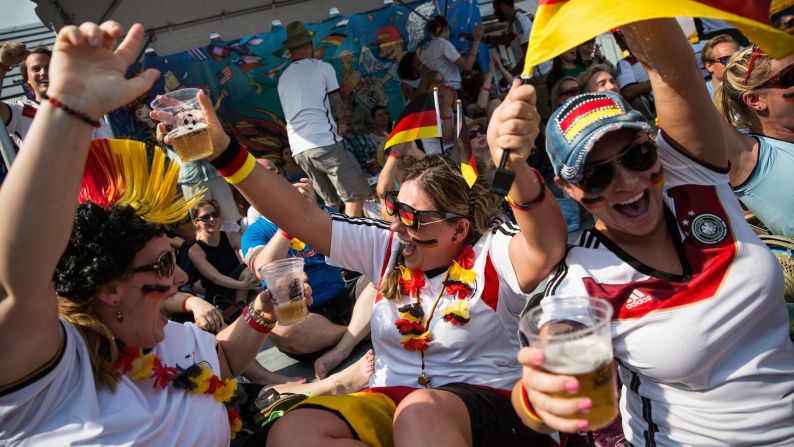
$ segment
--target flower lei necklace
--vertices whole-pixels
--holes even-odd
[[[418,379],[420,385],[425,386],[430,382],[430,378],[424,371],[424,352],[432,338],[432,334],[429,329],[429,325],[439,301],[445,291],[457,299],[448,304],[441,313],[443,320],[453,325],[462,326],[469,322],[468,302],[467,298],[473,293],[476,274],[472,269],[474,261],[474,252],[471,246],[467,246],[453,262],[446,272],[441,289],[432,306],[428,318],[423,322],[424,312],[419,301],[419,290],[426,285],[423,272],[409,269],[402,264],[395,266],[401,272],[398,281],[404,295],[407,295],[412,302],[398,308],[398,318],[395,322],[395,326],[403,337],[400,341],[406,351],[419,351],[422,362],[422,372]]]
[[[237,383],[235,379],[223,380],[214,374],[206,362],[196,363],[186,368],[168,366],[164,365],[159,357],[153,354],[144,354],[142,348],[125,347],[113,367],[123,374],[128,374],[131,380],[139,380],[154,379],[152,389],[164,389],[170,384],[177,388],[183,389],[192,394],[208,394],[213,396],[216,401],[226,404],[231,436],[233,440],[242,427],[242,422],[236,400]]]

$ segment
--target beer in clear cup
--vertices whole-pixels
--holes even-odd
[[[304,274],[303,270],[304,262],[303,258],[287,258],[270,263],[259,269],[259,273],[264,280],[271,295],[276,318],[280,326],[288,326],[296,324],[304,320],[308,313],[304,292]]]
[[[189,162],[206,158],[214,152],[206,120],[199,106],[196,96],[199,90],[194,88],[186,88],[159,95],[151,104],[152,109],[157,112],[161,121],[165,125],[169,142],[180,159],[185,162]]]
[[[610,328],[610,323],[613,311],[610,303],[600,298],[588,297],[570,297],[551,296],[544,298],[540,305],[528,311],[521,319],[519,325],[521,331],[528,341],[530,346],[543,351],[545,359],[542,369],[549,373],[576,377],[580,387],[576,393],[560,393],[551,395],[560,398],[576,398],[589,397],[592,402],[592,408],[579,417],[588,420],[588,430],[602,428],[610,424],[618,416],[617,393]]]

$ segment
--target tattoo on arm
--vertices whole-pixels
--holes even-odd
[[[344,102],[339,91],[334,91],[329,94],[329,99],[332,111],[332,115],[335,117],[340,117],[344,111],[345,107]]]

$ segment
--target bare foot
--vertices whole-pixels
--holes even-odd
[[[272,372],[266,369],[262,368],[255,372],[251,371],[245,371],[244,376],[253,383],[263,385],[273,385],[289,383],[298,384],[302,384],[307,382],[307,378],[301,377],[296,377],[284,375]]]
[[[316,378],[319,380],[325,379],[328,375],[333,370],[350,355],[352,349],[340,349],[338,343],[335,347],[325,353],[316,360],[314,364]]]
[[[374,371],[375,358],[372,350],[368,350],[358,361],[339,372],[331,375],[326,380],[331,382],[332,388],[331,395],[349,394],[358,391],[367,386]]]

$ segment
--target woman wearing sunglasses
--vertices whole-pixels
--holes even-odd
[[[693,125],[670,118],[670,110],[682,101],[704,104],[701,116],[681,116],[718,127],[720,118],[708,104],[708,97],[694,65],[682,71],[680,63],[663,78],[659,73],[671,68],[664,63],[670,55],[684,54],[689,49],[685,39],[659,39],[653,31],[676,21],[635,23],[624,31],[631,41],[664,42],[649,71],[660,114],[661,130],[653,144],[647,122],[618,95],[611,92],[589,93],[573,97],[552,115],[547,126],[547,150],[557,177],[555,181],[596,218],[595,228],[584,232],[549,279],[543,295],[589,295],[609,300],[614,310],[611,326],[616,361],[622,384],[620,407],[626,441],[634,445],[791,445],[794,440],[794,347],[788,337],[788,320],[783,298],[783,278],[776,259],[746,224],[742,209],[731,190],[724,144],[711,132],[681,133]],[[524,367],[523,379],[517,386],[514,404],[526,423],[536,430],[586,431],[588,422],[580,417],[593,405],[589,398],[563,398],[567,391],[577,390],[580,384],[572,377],[546,374],[542,369],[546,360],[541,350],[525,348],[518,355]],[[673,91],[667,83],[683,79],[699,88],[693,91]],[[522,391],[530,405],[522,406]],[[635,47],[638,57],[646,54]],[[521,119],[511,125],[520,128]]]
[[[493,224],[496,202],[479,181],[470,190],[458,167],[438,156],[429,156],[406,167],[399,193],[386,194],[385,207],[395,218],[391,224],[378,220],[331,215],[303,200],[292,184],[252,164],[249,171],[242,162],[249,156],[224,133],[207,97],[199,95],[217,152],[211,160],[260,212],[281,229],[327,255],[329,264],[364,273],[380,290],[372,310],[371,337],[377,356],[369,391],[348,396],[313,397],[277,420],[270,432],[268,445],[292,445],[298,432],[305,445],[321,445],[343,440],[357,440],[369,445],[530,445],[549,441],[523,426],[510,405],[509,392],[521,372],[515,360],[517,320],[526,296],[563,256],[566,236],[564,222],[554,200],[548,200],[542,183],[526,163],[529,147],[518,147],[511,152],[508,168],[519,171],[509,195],[517,215],[517,224]],[[508,97],[503,110],[506,117],[530,112],[530,124],[519,129],[533,137],[538,133],[539,114]],[[508,136],[499,144],[512,149],[516,139]],[[502,150],[492,149],[492,158],[499,161]],[[537,230],[543,222],[548,228]]]
[[[125,79],[126,67],[134,61],[143,38],[143,27],[134,24],[118,47],[114,44],[124,31],[118,23],[63,27],[53,48],[48,96],[54,98],[42,105],[0,193],[0,204],[15,215],[0,222],[0,357],[0,439],[12,445],[228,445],[230,436],[239,429],[239,416],[232,407],[237,386],[233,380],[255,357],[274,321],[266,291],[253,300],[244,315],[215,336],[190,325],[167,322],[162,307],[187,277],[177,266],[162,224],[180,219],[194,202],[175,197],[178,165],[167,163],[165,153],[155,149],[148,158],[143,143],[97,139],[89,152],[90,133],[97,117],[130,102],[148,90],[159,74],[153,68],[132,79]]]
[[[196,231],[196,242],[188,247],[183,246],[183,249],[187,248],[190,261],[195,267],[204,288],[205,298],[225,311],[237,303],[247,303],[249,291],[260,288],[259,281],[238,255],[241,245],[241,237],[239,233],[228,233],[221,230],[222,218],[220,207],[215,200],[208,200],[197,203],[190,212]]]

